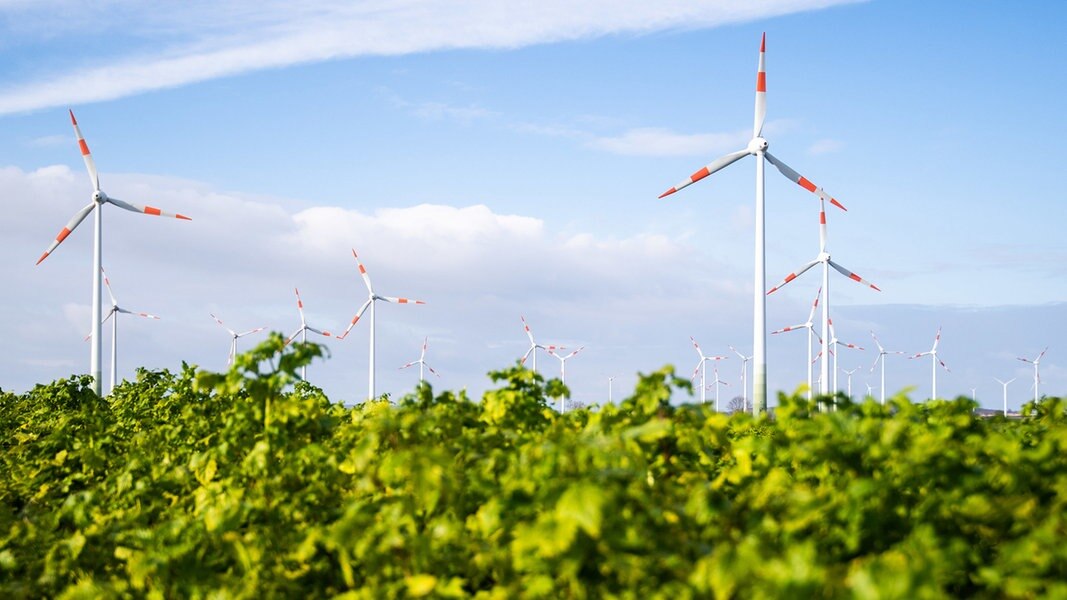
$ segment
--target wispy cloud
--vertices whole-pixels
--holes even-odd
[[[831,139],[820,139],[813,143],[807,150],[807,154],[815,156],[832,153],[840,150],[845,146],[843,141]]]
[[[659,128],[638,128],[629,130],[617,136],[601,137],[589,142],[588,146],[617,154],[636,156],[678,156],[723,153],[742,149],[751,137],[751,130],[744,130],[728,133],[716,133],[682,134]]]
[[[79,68],[65,72],[55,64],[35,64],[33,71],[51,73],[46,79],[4,82],[0,99],[0,115],[52,106],[105,100],[258,70],[367,55],[395,55],[455,48],[509,48],[622,33],[637,34],[673,29],[710,27],[823,8],[856,0],[771,0],[743,3],[728,0],[667,0],[655,3],[636,0],[589,0],[578,5],[560,0],[526,3],[463,0],[405,1],[374,0],[355,3],[337,0],[313,0],[296,4],[274,0],[245,0],[221,4],[200,0],[173,5],[114,0],[89,9],[67,0],[48,0],[32,3],[0,3],[0,22],[6,22],[5,32],[18,39],[33,38],[43,40],[62,31],[85,43],[78,48],[106,47],[107,56],[79,56]],[[100,41],[119,37],[132,43],[128,54]],[[78,10],[74,20],[68,10]]]

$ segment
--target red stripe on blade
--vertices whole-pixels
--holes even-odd
[[[65,227],[61,231],[57,236],[56,241],[61,243],[71,232],[71,230]]]
[[[857,275],[853,273],[850,273],[849,276],[852,279],[858,282],[862,282],[862,279]]]
[[[693,183],[709,175],[709,172],[706,166],[693,174],[690,178]]]
[[[81,152],[83,156],[90,154],[90,151],[84,139],[78,139]]]
[[[161,215],[161,210],[157,208],[146,206],[143,213],[157,216]]]
[[[756,92],[766,92],[766,73],[760,70],[757,75],[757,81]]]
[[[676,192],[677,190],[676,188],[672,187],[672,188],[668,190],[659,196],[658,198],[663,198]]]
[[[816,186],[811,182],[802,176],[801,176],[797,183],[809,191],[814,193],[816,190]]]

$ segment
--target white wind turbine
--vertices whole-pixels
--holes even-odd
[[[829,332],[830,338],[828,345],[833,353],[833,368],[834,372],[832,393],[836,394],[838,390],[838,352],[834,351],[837,347],[844,347],[850,349],[863,351],[864,348],[854,344],[840,341],[837,337],[833,326],[832,319],[828,319]],[[851,391],[849,391],[849,396],[851,400]]]
[[[256,333],[267,328],[264,327],[259,327],[243,332],[239,333],[227,327],[218,317],[211,313],[211,317],[223,328],[230,334],[231,340],[227,365],[233,365],[235,358],[237,340],[242,337]]]
[[[719,389],[720,385],[729,385],[728,383],[720,379],[716,365],[713,370],[714,380],[711,384],[707,384],[707,387],[714,385],[715,389],[715,412],[721,412],[720,408],[719,395]]]
[[[358,269],[368,291],[368,298],[360,308],[343,334],[337,339],[344,339],[369,307],[370,312],[369,339],[369,386],[368,399],[372,400],[376,397],[375,378],[375,303],[380,300],[391,303],[404,304],[427,304],[423,301],[399,297],[390,297],[378,295],[374,291],[368,273],[353,248],[352,253],[357,263]]]
[[[725,356],[707,356],[703,355],[702,351],[695,339],[691,335],[691,340],[694,347],[700,358],[691,376],[691,380],[695,379],[699,372],[701,376],[701,403],[706,403],[706,363],[709,361],[719,361],[729,358]],[[715,409],[718,410],[717,404]]]
[[[828,240],[824,199],[820,196],[819,252],[815,259],[811,261],[798,270],[790,274],[779,284],[766,293],[770,295],[818,264],[822,264],[822,290],[826,292],[823,304],[821,326],[822,330],[820,344],[831,349],[834,344],[830,314],[830,290],[829,269],[832,268],[850,279],[868,286],[877,291],[881,291],[878,287],[833,261],[827,249]],[[823,358],[820,371],[821,394],[829,394],[829,357],[824,353],[820,353]],[[835,354],[834,393],[836,393],[836,352]]]
[[[420,385],[424,380],[424,367],[436,376],[440,377],[440,375],[431,367],[425,362],[425,356],[428,344],[428,337],[424,338],[424,342],[422,346],[419,359],[408,363],[398,369],[405,369],[417,364],[419,365],[419,379]]]
[[[948,373],[950,371],[946,364],[937,357],[937,347],[939,343],[941,335],[941,327],[939,327],[931,350],[924,352],[918,353],[910,357],[912,359],[919,358],[923,356],[930,355],[932,359],[932,393],[931,400],[937,399],[936,388],[936,383],[937,365],[940,364]]]
[[[1003,389],[1003,413],[1006,418],[1008,413],[1007,404],[1007,388],[1009,384],[1016,380],[1016,378],[1013,378],[1005,382],[996,378],[993,379],[1001,384]]]
[[[847,377],[847,391],[849,399],[852,400],[851,383],[852,376],[860,367],[856,367],[850,370],[842,369],[842,372],[846,373]]]
[[[813,362],[812,353],[812,335],[819,336],[814,332],[813,321],[820,300],[822,289],[820,288],[812,305],[807,321],[800,324],[786,327],[772,332],[772,335],[802,329],[808,330],[807,347],[808,355],[806,365],[808,393],[808,400],[812,399],[813,388],[812,381],[812,366]],[[819,337],[820,345],[823,340]]]
[[[1039,365],[1041,359],[1047,351],[1048,347],[1046,347],[1036,358],[1032,360],[1025,358],[1019,357],[1018,360],[1033,364],[1034,368],[1034,381],[1033,385],[1035,402],[1039,401],[1039,382],[1040,384]]]
[[[745,356],[732,346],[728,347],[742,360],[741,381],[743,400],[743,411],[747,412],[748,408],[747,397],[747,364],[752,358],[752,356]]]
[[[524,330],[530,342],[530,347],[520,360],[520,365],[524,365],[527,359],[532,357],[532,372],[537,373],[537,364],[536,353],[537,349],[543,349],[550,353],[556,350],[565,350],[565,347],[556,345],[549,345],[547,346],[539,344],[535,341],[532,330],[521,314],[520,317]]]
[[[887,351],[880,343],[873,331],[869,331],[878,348],[879,353],[870,370],[873,373],[875,367],[881,362],[881,391],[880,402],[883,406],[885,403],[885,356],[892,354],[896,354],[901,355],[906,354],[902,351]]]
[[[612,385],[615,378],[614,376],[608,376],[608,403],[611,404],[612,402]]]
[[[756,85],[753,137],[745,149],[723,156],[694,173],[687,179],[661,194],[660,198],[670,195],[724,168],[750,154],[756,157],[755,206],[755,258],[754,281],[753,365],[753,413],[757,415],[766,409],[766,317],[765,230],[764,158],[786,177],[800,186],[837,206],[842,205],[820,188],[768,152],[768,141],[761,136],[766,112],[765,33],[760,48]]]
[[[566,371],[566,361],[578,354],[585,346],[581,346],[565,356],[561,356],[555,353],[554,349],[549,349],[548,352],[560,361],[561,371],[561,381],[565,386],[566,380],[565,381]],[[565,402],[566,398],[565,396],[560,396],[560,413],[565,412],[566,408]]]
[[[303,304],[297,288],[294,288],[301,322],[301,326],[287,339],[286,344],[287,345],[293,342],[298,334],[301,336],[301,342],[306,342],[307,331],[328,337],[332,335],[329,331],[320,330],[307,325],[303,309]],[[306,381],[306,364],[301,368],[301,378]]]
[[[77,122],[71,109],[70,115],[77,141],[93,187],[93,192],[91,202],[75,214],[57,236],[50,246],[37,261],[38,265],[48,257],[95,208],[93,247],[91,339],[90,374],[93,378],[93,389],[99,396],[101,392],[101,338],[100,334],[101,316],[102,212],[103,205],[109,203],[129,211],[150,215],[172,217],[185,220],[191,220],[183,215],[166,213],[157,208],[128,203],[119,199],[110,197],[101,190],[98,173],[90,151],[81,133]]]
[[[109,393],[114,391],[117,380],[117,332],[118,314],[129,314],[145,318],[158,320],[161,317],[142,312],[134,312],[123,308],[118,305],[105,272],[101,268],[101,273],[109,296],[112,302],[112,307],[102,321],[101,324],[114,317],[112,324],[112,342],[110,380],[111,380]],[[88,340],[91,339],[93,334],[91,333],[84,339]]]
[[[873,398],[873,388],[869,383],[865,383],[865,384],[867,388],[867,396]],[[883,399],[882,403],[884,406],[884,392],[883,395]],[[883,388],[884,390],[884,385]]]

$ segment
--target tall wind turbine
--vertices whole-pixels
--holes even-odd
[[[239,333],[229,328],[217,317],[213,314],[210,316],[223,328],[231,335],[231,341],[227,365],[232,365],[235,359],[237,340],[241,337],[253,334],[266,329],[265,327],[259,327],[243,332]]]
[[[70,115],[77,141],[93,187],[93,192],[91,202],[75,214],[57,236],[50,246],[37,261],[38,265],[47,258],[95,208],[93,246],[91,338],[90,374],[93,378],[93,389],[99,396],[101,392],[101,369],[100,365],[101,345],[100,327],[101,323],[102,218],[103,205],[109,203],[129,211],[150,215],[172,217],[185,220],[191,220],[184,215],[166,213],[157,208],[129,203],[109,196],[101,190],[98,173],[92,156],[71,109]]]
[[[852,400],[851,384],[851,380],[852,376],[860,367],[856,367],[850,370],[841,369],[847,376],[847,391],[849,399]]]
[[[919,358],[923,356],[930,355],[932,360],[932,393],[931,400],[937,399],[936,386],[937,365],[939,364],[948,372],[950,372],[946,364],[937,357],[937,347],[939,343],[941,335],[941,327],[939,327],[931,350],[924,352],[918,353],[910,357],[912,359]]]
[[[1016,378],[1013,378],[1005,382],[996,378],[993,379],[1001,384],[1003,389],[1003,413],[1006,418],[1008,413],[1007,404],[1007,388],[1009,384],[1016,380]]]
[[[718,374],[717,365],[715,365],[713,371],[714,377],[714,381],[710,384],[708,386],[714,385],[715,389],[715,412],[721,412],[720,408],[719,395],[719,389],[720,385],[729,385],[728,383],[720,379]]]
[[[158,316],[142,312],[134,312],[123,308],[118,305],[105,272],[101,268],[101,273],[109,296],[112,302],[112,307],[104,318],[101,324],[114,317],[112,324],[112,349],[111,353],[110,388],[109,393],[113,392],[117,381],[117,330],[118,314],[129,314],[145,318],[159,320]],[[84,339],[89,340],[92,336],[92,332]]]
[[[1039,368],[1040,361],[1041,359],[1047,351],[1048,347],[1046,347],[1036,358],[1032,360],[1025,358],[1019,357],[1018,360],[1033,364],[1034,368],[1034,381],[1033,385],[1035,402],[1039,401],[1039,389],[1038,389],[1040,381]]]
[[[874,368],[881,362],[881,393],[880,402],[883,406],[885,403],[885,357],[890,354],[904,355],[904,351],[887,351],[880,343],[873,331],[869,331],[878,348],[879,353],[870,370],[873,373]]]
[[[818,264],[822,264],[822,288],[825,292],[825,297],[823,305],[821,327],[822,331],[821,344],[826,348],[832,348],[834,343],[831,329],[830,310],[830,292],[829,269],[832,268],[847,277],[855,281],[866,285],[875,290],[880,291],[878,287],[833,261],[827,249],[828,240],[825,209],[825,201],[820,196],[819,231],[819,252],[815,259],[806,264],[799,270],[789,274],[782,282],[767,292],[768,296],[773,293]],[[825,394],[829,393],[829,357],[824,351],[820,371],[821,393]],[[834,391],[836,394],[836,352],[835,356],[834,377]]]
[[[608,376],[608,403],[611,404],[612,402],[612,385],[615,378],[614,376]]]
[[[424,367],[436,376],[440,377],[440,375],[431,367],[425,362],[425,356],[428,344],[428,337],[424,338],[424,342],[422,346],[419,359],[408,363],[398,369],[405,369],[417,364],[419,365],[419,383],[421,384],[424,380]]]
[[[536,353],[537,349],[543,349],[550,353],[556,350],[562,350],[567,349],[563,346],[551,345],[546,346],[537,343],[534,338],[531,328],[525,320],[524,316],[520,315],[524,330],[530,342],[530,347],[520,360],[520,364],[524,365],[527,359],[532,357],[532,372],[537,373],[537,364]]]
[[[297,335],[301,335],[301,342],[306,342],[306,336],[308,331],[327,337],[333,335],[328,331],[320,330],[307,325],[303,309],[303,304],[297,288],[294,288],[299,313],[301,321],[301,325],[286,341],[287,345],[293,342]],[[301,369],[301,378],[306,381],[306,364]]]
[[[765,230],[764,158],[768,161],[786,177],[810,192],[842,208],[841,204],[820,188],[768,152],[768,141],[761,136],[767,110],[766,109],[765,33],[761,41],[756,84],[753,137],[745,149],[725,155],[692,174],[689,178],[661,194],[660,198],[670,195],[724,168],[750,154],[756,157],[755,206],[755,241],[753,355],[753,414],[757,415],[766,409],[766,317]]]
[[[807,349],[808,354],[806,365],[808,393],[808,400],[812,399],[813,388],[812,383],[812,370],[811,365],[813,364],[812,353],[812,335],[819,336],[814,332],[813,321],[818,306],[822,291],[821,287],[812,305],[807,321],[801,324],[786,327],[772,332],[772,335],[802,329],[808,330]],[[823,338],[819,338],[821,344]]]
[[[833,368],[834,372],[832,393],[836,394],[838,390],[838,352],[834,351],[837,347],[844,347],[850,349],[863,351],[864,347],[849,343],[840,341],[837,337],[833,326],[832,319],[828,319],[829,332],[830,338],[828,345],[833,353]],[[851,391],[849,395],[851,400]]]
[[[741,379],[741,385],[743,397],[743,411],[747,412],[748,408],[747,383],[747,367],[748,363],[752,358],[752,356],[746,356],[732,346],[728,347],[742,360]]]
[[[699,372],[701,376],[701,403],[706,403],[706,363],[709,361],[719,361],[729,358],[725,356],[704,356],[696,340],[691,335],[691,340],[694,347],[700,358],[694,370],[691,380],[695,379]]]
[[[378,295],[374,291],[368,273],[353,248],[352,253],[357,263],[360,274],[368,291],[368,298],[360,308],[343,334],[337,339],[344,339],[369,307],[370,311],[369,352],[369,386],[368,399],[372,400],[376,397],[375,378],[375,302],[380,300],[391,303],[404,304],[427,304],[423,301],[399,297],[390,297]]]
[[[578,354],[585,346],[581,346],[565,356],[561,356],[555,353],[554,349],[549,349],[548,352],[560,361],[561,371],[561,380],[564,385],[566,381],[565,379],[566,371],[565,369],[566,361]],[[565,402],[566,398],[565,396],[560,396],[560,413],[565,412],[566,408]]]

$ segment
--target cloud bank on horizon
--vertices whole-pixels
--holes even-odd
[[[24,43],[27,53],[15,56],[13,73],[33,75],[6,76],[0,96],[0,115],[58,106],[101,101],[255,71],[367,55],[396,55],[455,49],[508,49],[537,44],[586,39],[616,34],[645,34],[664,30],[712,27],[831,7],[861,0],[766,0],[754,3],[725,0],[667,0],[653,3],[639,0],[592,0],[576,4],[559,0],[528,3],[450,0],[396,2],[387,0],[352,2],[329,0],[294,3],[275,0],[218,3],[204,0],[167,4],[112,0],[89,6],[67,0],[43,0],[38,2],[0,1],[0,22],[8,39]],[[78,49],[69,56],[37,57],[30,55],[36,41],[64,36]],[[106,40],[113,37],[126,41],[126,49],[114,54]]]

